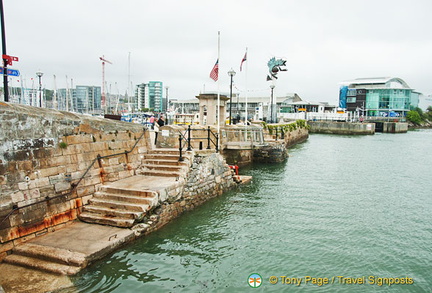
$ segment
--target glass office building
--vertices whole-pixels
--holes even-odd
[[[377,78],[361,78],[350,81],[343,82],[343,85],[340,90],[339,101],[339,107],[344,108],[348,111],[357,112],[363,115],[375,117],[402,117],[406,116],[407,112],[414,108],[418,107],[420,94],[409,87],[407,83],[399,78],[383,77]]]

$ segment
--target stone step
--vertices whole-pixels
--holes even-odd
[[[110,208],[93,205],[87,205],[82,208],[82,212],[84,212],[88,214],[94,214],[100,216],[104,215],[108,217],[113,217],[125,219],[132,219],[140,221],[139,220],[143,217],[145,213],[141,212],[128,211],[124,210],[112,209]]]
[[[183,167],[181,166],[166,165],[158,164],[147,164],[145,163],[139,166],[149,170],[157,170],[168,171],[172,171],[174,172],[183,170]]]
[[[97,224],[114,226],[124,228],[129,228],[133,226],[136,220],[132,219],[126,219],[96,214],[84,212],[83,212],[78,216],[81,221],[89,223],[93,223]]]
[[[169,177],[182,177],[183,175],[179,172],[170,171],[152,170],[144,170],[140,172],[142,173],[140,174],[147,176],[152,176]]]
[[[75,266],[82,267],[86,266],[87,262],[84,254],[64,249],[29,243],[24,243],[14,247],[13,250],[13,254],[36,258],[57,263],[71,266]]]
[[[60,275],[74,275],[78,273],[81,269],[81,267],[65,265],[49,261],[22,255],[12,254],[4,258],[4,262],[11,264],[44,271],[47,272]]]
[[[152,190],[138,190],[122,188],[106,186],[101,186],[100,191],[100,192],[104,192],[112,194],[119,194],[131,196],[142,197],[147,198],[145,197],[151,198],[158,197],[158,193]]]
[[[188,164],[187,162],[183,161],[178,161],[178,157],[176,160],[167,160],[149,159],[145,159],[142,161],[144,164],[163,165],[182,166],[187,166]]]
[[[110,200],[102,198],[93,198],[89,200],[90,205],[92,205],[113,209],[130,211],[135,212],[146,212],[149,210],[150,206],[146,204],[140,204],[123,202],[115,200]]]
[[[150,151],[151,154],[168,154],[179,155],[179,149],[177,148],[158,148]],[[186,154],[186,152],[187,151],[183,150],[183,153]]]
[[[149,197],[144,197],[138,196],[128,195],[121,193],[115,193],[103,192],[99,191],[94,194],[94,198],[96,198],[111,201],[117,201],[123,203],[130,203],[135,204],[152,206],[156,206],[158,202],[158,198],[157,196]]]
[[[160,154],[150,153],[144,155],[144,159],[162,160],[178,161],[179,159],[179,155],[177,154]],[[183,158],[187,159],[189,158],[183,155]]]

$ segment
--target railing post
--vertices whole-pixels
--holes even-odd
[[[275,139],[277,142],[278,138],[278,127],[275,127],[276,134]]]
[[[98,153],[97,157],[99,168],[102,168],[101,155],[99,154]]]
[[[184,161],[184,158],[182,156],[182,136],[180,133],[179,138],[179,161]]]
[[[208,129],[207,134],[208,134],[207,138],[208,144],[207,149],[211,149],[210,142],[210,137],[211,133],[210,126],[208,126]]]
[[[217,132],[216,134],[216,146],[215,144],[216,150],[216,154],[219,150],[218,148],[219,142],[219,136]]]
[[[191,145],[191,125],[188,125],[188,144],[187,151],[191,151],[192,150]]]

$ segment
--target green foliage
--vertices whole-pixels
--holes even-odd
[[[266,122],[262,122],[262,124],[263,128],[268,130],[270,135],[271,135],[277,131],[280,134],[283,130],[284,133],[295,131],[294,130],[303,128],[310,129],[310,127],[307,123],[306,120],[298,120],[294,123],[282,124],[267,124]]]
[[[154,108],[143,108],[142,107],[141,112],[153,112],[154,110]]]
[[[406,118],[411,122],[417,125],[420,125],[423,120],[420,114],[416,110],[412,110],[408,112]]]
[[[60,141],[59,146],[61,149],[66,149],[68,145],[67,144],[66,142],[61,142]]]
[[[425,119],[429,119],[427,120],[432,121],[432,106],[429,106],[426,110],[425,114],[424,112]]]

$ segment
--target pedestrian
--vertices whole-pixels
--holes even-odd
[[[156,146],[157,140],[159,129],[159,119],[155,118],[154,121],[154,125],[153,127],[155,135],[155,139],[154,143]]]
[[[151,124],[151,129],[154,129],[155,118],[154,115],[151,115],[150,119],[149,120],[150,126]]]
[[[165,125],[165,121],[163,116],[161,116],[157,121],[157,122],[160,128],[161,127]]]

